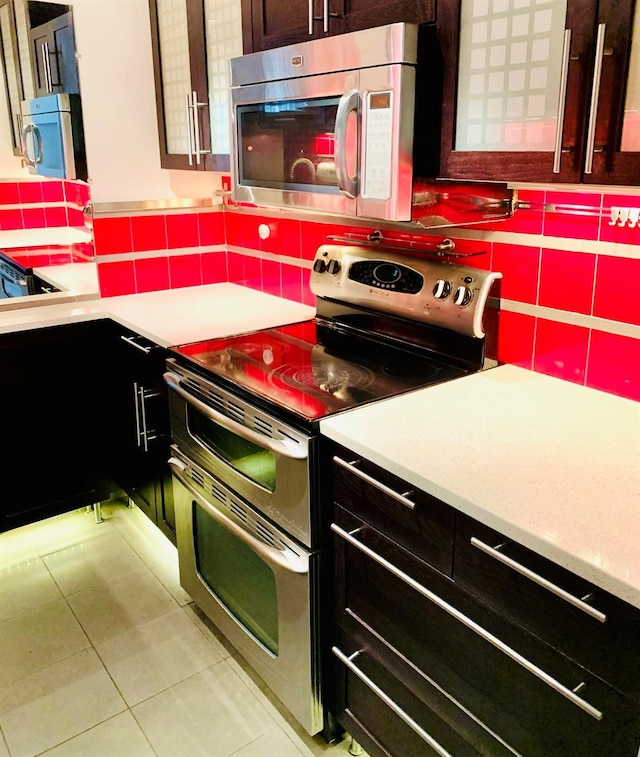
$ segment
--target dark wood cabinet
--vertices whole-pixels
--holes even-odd
[[[227,93],[228,81],[226,65],[227,59],[242,52],[240,11],[231,6],[220,9],[215,18],[207,18],[212,6],[202,0],[180,0],[176,3],[159,0],[149,0],[149,4],[161,166],[168,169],[229,171],[229,149]]]
[[[452,571],[442,570],[438,550],[414,548],[415,512],[429,513],[420,506],[421,494],[394,477],[381,480],[377,474],[385,472],[336,445],[330,445],[326,465],[333,470],[333,565],[335,626],[325,646],[333,688],[327,698],[337,720],[373,755],[420,755],[435,754],[500,756],[514,753],[543,757],[636,757],[640,746],[640,709],[637,701],[640,611],[517,545],[440,502],[451,518],[444,530],[434,519],[441,548],[452,546]],[[527,586],[531,578],[504,565],[470,543],[472,538],[494,544],[510,543],[505,554],[542,573],[543,582]],[[582,601],[607,613],[606,622],[579,614],[584,611],[553,591],[544,582],[557,582],[561,592],[589,592]],[[415,502],[415,508],[396,509],[389,488]],[[347,471],[339,460],[356,461],[356,471]],[[391,524],[381,519],[385,499]],[[585,627],[592,618],[598,625],[597,633]]]
[[[384,0],[374,4],[360,0],[296,0],[284,4],[276,0],[242,0],[244,53],[255,52],[314,39],[402,21],[409,23],[425,23],[435,21],[435,0]]]
[[[112,323],[109,329],[108,352],[112,368],[110,372],[109,415],[106,431],[108,442],[107,456],[109,476],[175,545],[175,523],[171,477],[168,465],[170,438],[168,404],[166,390],[162,376],[164,370],[165,350],[139,335]]]
[[[103,421],[102,409],[104,400],[101,383],[103,374],[100,323],[82,323],[0,335],[0,395],[2,399],[2,460],[3,480],[0,513],[0,532],[73,509],[94,504],[106,498],[107,490],[104,478],[101,432]]]
[[[30,30],[31,49],[34,72],[34,84],[36,97],[62,93],[79,94],[79,82],[76,58],[76,51],[72,13],[68,12]]]
[[[634,0],[567,0],[566,17],[561,4],[545,7],[532,3],[507,12],[505,8],[463,16],[461,7],[472,8],[472,3],[451,2],[439,4],[437,26],[444,67],[443,119],[440,176],[445,178],[510,181],[634,184],[640,182],[640,142],[633,136],[636,132],[638,74],[630,67],[631,47],[640,45],[640,33],[634,26]]]

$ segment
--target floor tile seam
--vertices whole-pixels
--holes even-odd
[[[213,647],[216,652],[219,652],[219,647],[222,647],[225,653],[223,656],[221,653],[221,659],[227,659],[233,655],[220,641],[206,625],[205,625],[199,617],[197,623],[191,613],[187,611],[188,604],[180,607],[181,612],[187,617],[189,621],[208,643]],[[189,604],[196,605],[192,600]],[[214,641],[210,638],[211,636]]]
[[[58,748],[78,737],[120,716],[125,712],[130,712],[130,710],[127,706],[125,709],[106,718],[96,723],[88,728],[86,728],[56,744],[47,748],[45,751],[36,753],[33,757],[46,757],[47,754],[53,750]],[[157,755],[157,752],[152,747],[142,729],[136,721],[144,737],[154,754]],[[11,753],[9,751],[9,757],[12,757]]]

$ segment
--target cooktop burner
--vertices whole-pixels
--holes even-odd
[[[174,351],[234,385],[308,420],[314,420],[351,407],[464,375],[465,370],[430,357],[374,340],[341,333],[315,320],[233,337],[207,341],[175,347]]]

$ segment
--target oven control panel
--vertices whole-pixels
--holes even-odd
[[[317,296],[371,308],[455,331],[463,334],[480,338],[484,336],[482,321],[484,312],[493,283],[502,277],[501,273],[477,269],[455,263],[415,256],[404,255],[391,251],[355,245],[326,244],[319,247],[315,256],[310,282],[311,290]]]

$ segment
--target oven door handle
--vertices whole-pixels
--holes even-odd
[[[185,466],[179,459],[172,457],[168,462],[173,475],[197,502],[202,509],[228,531],[234,534],[237,538],[248,546],[266,562],[280,567],[290,572],[298,574],[305,574],[309,572],[308,560],[287,548],[280,550],[266,544],[251,534],[211,504],[206,499],[187,479],[184,475]]]
[[[294,441],[272,439],[232,419],[211,407],[188,392],[181,386],[179,376],[171,372],[165,372],[163,377],[168,387],[174,391],[189,404],[193,406],[206,417],[246,440],[251,442],[276,454],[293,459],[306,459],[308,451],[300,448]]]

